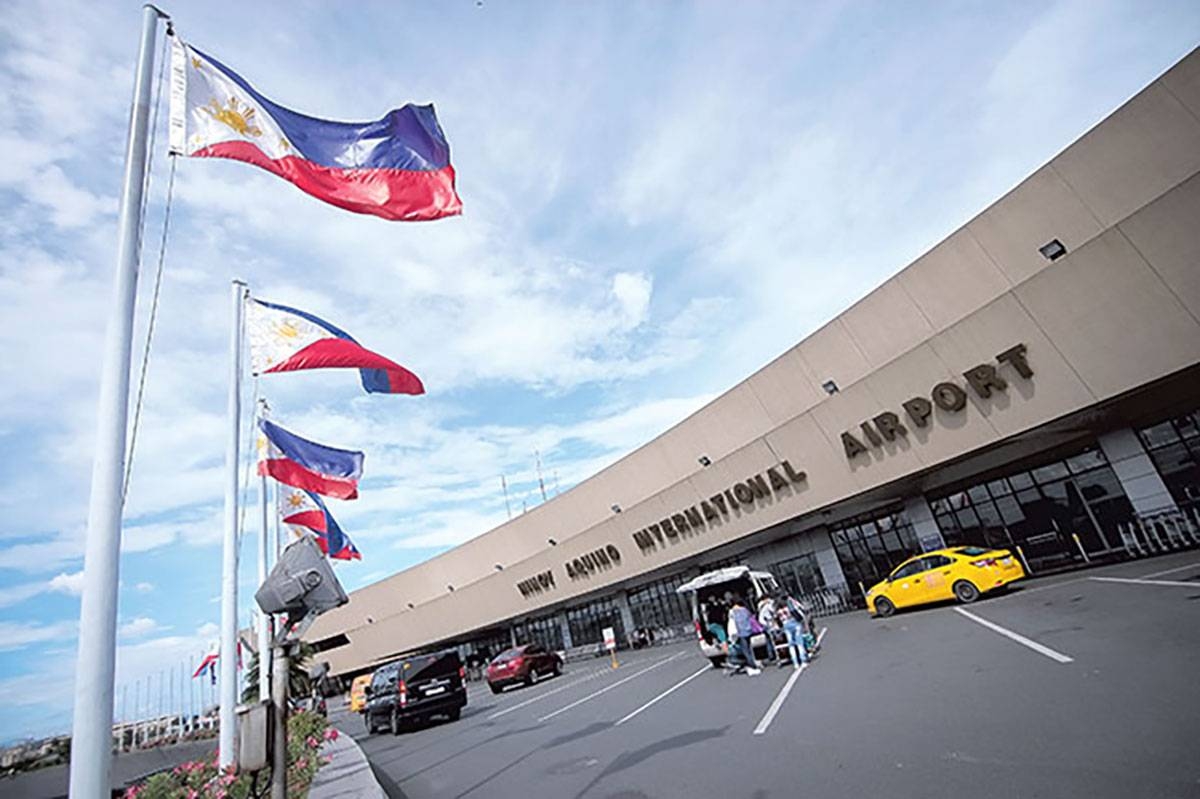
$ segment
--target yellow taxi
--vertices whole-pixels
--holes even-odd
[[[900,564],[886,579],[872,587],[866,594],[868,612],[877,617],[889,617],[899,608],[952,599],[965,603],[974,602],[981,594],[998,589],[1026,575],[1019,560],[1010,551],[967,546],[942,549],[924,553]]]
[[[350,708],[351,712],[361,712],[365,710],[366,704],[366,696],[365,689],[370,683],[373,676],[369,673],[355,677],[351,684],[350,693]]]

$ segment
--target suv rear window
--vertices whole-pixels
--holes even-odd
[[[512,660],[522,655],[523,653],[523,649],[518,647],[504,651],[498,655],[494,659],[495,662],[504,662]]]
[[[457,677],[461,663],[456,652],[451,651],[440,653],[413,657],[404,661],[403,670],[405,682],[410,684],[418,681],[453,676]]]

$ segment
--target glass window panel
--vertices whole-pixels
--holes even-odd
[[[987,485],[990,494],[994,497],[1006,496],[1012,493],[1012,489],[1004,479],[990,481]]]
[[[1056,462],[1033,470],[1032,474],[1037,483],[1043,484],[1059,480],[1069,475],[1066,466],[1063,462]]]
[[[959,524],[963,529],[971,529],[979,526],[979,522],[972,508],[966,508],[956,513],[956,517]]]
[[[1077,474],[1084,472],[1106,465],[1107,462],[1100,450],[1096,449],[1080,454],[1067,459],[1066,463],[1069,469],[1072,473]]]
[[[1123,492],[1115,473],[1109,468],[1103,468],[1074,478],[1082,497],[1090,503],[1115,496],[1121,496]]]
[[[1021,472],[1010,476],[1007,479],[1014,490],[1020,491],[1024,489],[1032,488],[1034,484],[1032,479],[1028,473]]]
[[[1188,439],[1193,438],[1200,437],[1200,412],[1195,413],[1183,416],[1175,420],[1175,425],[1181,436]]]
[[[984,485],[978,485],[969,489],[967,493],[971,501],[976,504],[988,501],[989,496]]]
[[[1025,520],[1025,516],[1015,498],[1011,496],[996,499],[996,506],[1000,513],[1003,524],[1010,526],[1018,524]]]
[[[1178,435],[1170,420],[1140,430],[1139,435],[1147,448],[1152,449],[1172,443],[1178,440]]]
[[[1190,466],[1195,463],[1194,459],[1184,443],[1180,442],[1154,450],[1151,457],[1161,473],[1170,473]]]

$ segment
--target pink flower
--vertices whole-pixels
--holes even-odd
[[[301,770],[306,769],[308,765],[308,761],[304,758],[299,758],[296,763],[296,767]]]
[[[333,757],[331,756],[324,756],[323,759],[323,763],[327,765],[333,762]]]
[[[338,729],[330,727],[326,729],[324,733],[324,740],[330,741],[337,740],[339,733]]]
[[[306,740],[306,745],[310,748],[316,749],[320,746],[320,742],[313,736],[309,736]]]

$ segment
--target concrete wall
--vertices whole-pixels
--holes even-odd
[[[703,409],[609,468],[534,510],[454,550],[353,594],[351,604],[319,619],[307,637],[311,640],[346,631],[352,645],[326,652],[335,672],[531,611],[655,569],[938,465],[1200,362],[1200,60],[1195,52],[974,219],[835,319]],[[808,476],[703,526],[703,530],[642,553],[630,536],[783,461]],[[967,390],[967,407],[956,412],[935,408],[924,428],[905,417],[902,402],[924,396],[941,381]],[[564,563],[611,544],[620,549],[621,563],[582,579],[569,579]],[[887,410],[896,413],[908,431],[894,441],[872,447],[858,426]],[[963,372],[990,363],[1008,386],[985,397],[967,387]],[[550,570],[555,587],[527,599],[515,586]],[[995,356],[1023,343],[1032,378]],[[1051,263],[1037,249],[1055,237],[1067,247],[1068,254]],[[854,432],[870,452],[848,459],[841,433]],[[831,397],[820,386],[832,378],[841,390]],[[705,469],[696,460],[702,453],[714,461]]]

